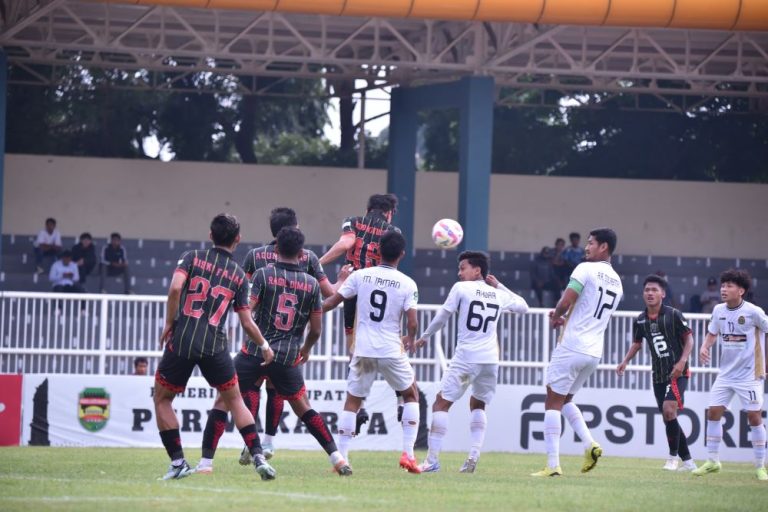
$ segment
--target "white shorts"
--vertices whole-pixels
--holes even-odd
[[[495,393],[498,374],[498,363],[467,363],[457,360],[451,360],[448,368],[443,375],[440,386],[440,392],[443,398],[454,403],[462,397],[471,383],[472,387],[471,396],[487,404],[491,401]]]
[[[553,351],[550,362],[546,371],[545,384],[551,388],[554,392],[563,395],[575,394],[584,384],[597,368],[600,358],[595,357],[568,349],[559,344]]]
[[[361,357],[354,356],[349,365],[350,369],[347,380],[347,392],[355,397],[364,398],[368,396],[373,383],[379,373],[383,376],[387,383],[396,391],[402,391],[407,389],[414,383],[415,375],[407,356],[404,353],[401,357],[393,358],[383,358]]]
[[[757,411],[762,410],[763,402],[763,380],[740,381],[730,381],[722,379],[718,377],[710,389],[709,406],[722,406],[728,408],[733,398],[734,394],[738,397],[741,403],[741,410],[752,411]]]

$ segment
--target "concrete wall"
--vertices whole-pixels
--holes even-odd
[[[386,172],[374,170],[173,162],[17,155],[6,155],[2,228],[4,234],[36,234],[47,215],[57,218],[62,234],[75,236],[86,229],[99,237],[118,230],[126,237],[204,240],[211,217],[222,210],[236,214],[242,223],[244,241],[262,241],[269,237],[267,215],[274,206],[290,206],[296,209],[309,243],[322,244],[337,240],[342,217],[363,212],[368,195],[385,191]],[[494,175],[492,180],[490,249],[535,251],[574,230],[585,234],[591,227],[612,226],[619,235],[619,253],[628,254],[761,258],[768,256],[768,185]],[[457,216],[457,173],[418,173],[417,184],[415,238],[417,247],[431,247],[430,228],[437,219]]]

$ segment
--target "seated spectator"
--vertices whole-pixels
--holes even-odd
[[[543,292],[548,290],[558,295],[559,291],[552,263],[552,250],[547,247],[543,247],[540,252],[534,259],[531,265],[530,276],[531,274],[531,286],[539,303],[539,307],[544,307]]]
[[[561,293],[565,289],[568,283],[572,269],[570,267],[563,257],[563,255],[565,248],[565,240],[561,238],[557,238],[555,244],[553,255],[552,264],[557,284],[558,289]]]
[[[563,250],[562,258],[565,262],[568,270],[568,278],[570,275],[577,265],[583,261],[585,256],[585,252],[584,248],[580,246],[580,234],[576,232],[569,233],[569,238],[571,245]]]
[[[39,232],[35,241],[33,244],[36,268],[36,273],[41,274],[45,272],[43,265],[45,257],[50,258],[55,261],[62,250],[62,244],[60,232],[56,228],[56,220],[52,218],[48,218],[45,222],[45,228]]]
[[[83,293],[84,289],[79,282],[79,274],[77,265],[72,260],[72,255],[70,251],[63,251],[59,260],[55,261],[51,267],[49,274],[49,278],[53,286],[53,292],[72,293]]]
[[[148,373],[148,359],[145,357],[136,357],[133,363],[134,367],[134,371],[133,375],[140,376],[146,376]]]
[[[107,293],[104,284],[106,277],[113,277],[122,276],[124,284],[124,293],[128,294],[131,293],[130,286],[130,276],[126,250],[121,244],[122,239],[119,233],[112,233],[110,236],[110,243],[102,249],[100,286],[102,293]]]
[[[80,235],[78,244],[74,245],[72,249],[72,258],[78,267],[80,278],[80,284],[84,285],[87,277],[95,267],[97,263],[95,247],[93,244],[92,237],[90,233],[85,232]]]
[[[702,306],[701,313],[712,313],[714,306],[721,302],[721,298],[720,287],[716,278],[714,277],[710,277],[707,282],[707,289],[700,294],[700,301]]]

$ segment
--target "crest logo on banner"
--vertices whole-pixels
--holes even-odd
[[[109,419],[110,407],[110,396],[105,388],[86,388],[79,394],[78,405],[78,418],[80,423],[87,431],[96,432],[105,427]]]

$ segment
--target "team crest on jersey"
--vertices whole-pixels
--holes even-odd
[[[746,321],[744,316],[739,316],[738,320],[737,321],[739,325],[744,325]]]
[[[103,388],[86,388],[79,394],[78,405],[78,418],[81,425],[87,430],[91,432],[96,432],[105,427],[109,419],[110,414],[110,394]]]
[[[654,322],[655,323],[651,323],[651,330],[654,331],[658,331],[658,324]]]

